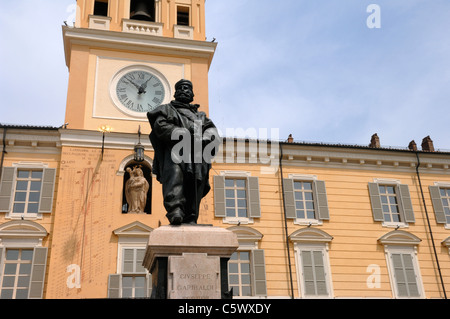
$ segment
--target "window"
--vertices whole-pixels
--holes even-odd
[[[256,177],[250,177],[249,174],[242,172],[227,172],[220,176],[214,176],[214,194],[215,216],[223,218],[223,223],[238,224],[245,224],[252,223],[254,218],[261,218],[261,212],[259,190],[259,179]]]
[[[40,195],[41,188],[42,184],[42,171],[24,170],[17,170],[16,186],[13,207],[13,214],[37,214],[38,210]]]
[[[324,254],[323,249],[300,249],[300,260],[302,272],[302,278],[303,294],[305,297],[310,296],[328,296],[329,294],[327,284],[325,268],[324,261]]]
[[[304,298],[329,298],[333,297],[333,291],[328,253],[328,244],[334,237],[318,229],[312,228],[303,228],[292,233],[288,238],[294,243],[294,247],[297,270],[297,279],[299,283],[299,294]]]
[[[291,178],[283,179],[284,199],[287,219],[293,219],[295,224],[321,224],[325,220],[329,220],[329,213],[327,196],[325,182],[318,180],[313,176],[302,176],[292,175]]]
[[[56,169],[44,168],[42,164],[38,164],[34,167],[29,165],[19,165],[16,167],[3,167],[0,189],[0,212],[4,212],[8,213],[7,217],[26,218],[35,218],[39,217],[39,213],[52,213],[54,186],[56,174]]]
[[[392,253],[390,256],[392,265],[393,277],[394,275],[397,291],[397,295],[400,297],[418,297],[420,296],[415,268],[413,264],[413,258],[412,254],[408,253]]]
[[[1,285],[1,299],[27,299],[29,290],[30,279],[32,263],[33,251],[32,249],[7,249],[4,263],[2,268]]]
[[[444,209],[444,212],[447,224],[448,223],[450,223],[450,188],[447,189],[443,188],[444,189],[440,189],[441,196]]]
[[[94,4],[94,12],[93,14],[97,16],[108,16],[108,0],[96,0]]]
[[[147,271],[142,265],[145,253],[145,248],[124,248],[122,258],[123,258],[122,273],[122,298],[142,298],[147,297]]]
[[[380,199],[381,199],[384,219],[385,222],[401,222],[400,218],[399,205],[397,199],[397,197],[394,186],[384,185],[379,185]]]
[[[189,7],[182,6],[178,6],[177,9],[177,25],[186,26],[190,26]]]
[[[302,219],[315,219],[314,203],[312,186],[312,182],[308,182],[294,181],[294,191],[295,205],[296,217]]]
[[[383,180],[376,180],[376,183],[369,183],[369,192],[372,209],[373,217],[375,221],[383,222],[383,226],[392,227],[407,227],[408,223],[415,223],[415,218],[408,185],[404,185],[397,181]]]
[[[250,252],[235,252],[231,257],[228,264],[229,288],[233,290],[233,296],[252,296],[251,282],[250,261]]]
[[[151,275],[146,268],[142,265],[145,255],[148,239],[152,230],[153,229],[137,221],[119,228],[112,232],[119,237],[118,242],[118,252],[117,273],[109,275],[108,282],[108,298],[147,298],[151,297],[152,285]]]
[[[267,296],[265,261],[265,254],[264,250],[258,248],[258,243],[263,237],[261,233],[254,229],[244,226],[236,226],[228,228],[238,236],[239,247],[237,251],[233,254],[228,262],[228,287],[233,289],[233,297],[240,297]]]
[[[226,206],[226,217],[248,217],[247,210],[247,201],[246,184],[246,180],[240,179],[232,179],[226,178],[225,181]]]
[[[437,182],[438,186],[430,186],[429,188],[433,206],[435,213],[436,222],[439,224],[445,224],[445,228],[450,228],[450,187],[447,183],[445,186],[441,186]]]
[[[387,264],[392,290],[394,298],[423,298],[424,294],[417,256],[417,251],[416,247],[421,241],[418,237],[408,232],[400,230],[396,230],[382,236],[378,241],[384,245]],[[398,244],[402,242],[402,246]]]

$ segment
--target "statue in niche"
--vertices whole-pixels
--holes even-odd
[[[126,170],[129,173],[130,177],[125,186],[125,190],[126,200],[128,204],[128,213],[132,213],[136,214],[145,213],[144,211],[146,206],[147,198],[149,188],[149,184],[144,175],[141,166],[134,166],[132,170],[129,166]]]

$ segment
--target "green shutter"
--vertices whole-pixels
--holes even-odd
[[[398,193],[401,201],[403,212],[404,222],[409,223],[415,223],[415,218],[411,199],[408,185],[405,185],[401,184],[403,185],[398,185]]]
[[[225,218],[226,216],[225,195],[225,177],[223,176],[214,176],[214,198],[215,216],[218,217]]]
[[[315,200],[316,207],[317,219],[322,220],[329,220],[330,218],[329,210],[328,205],[327,195],[326,190],[325,183],[326,182],[318,180],[314,182]]]
[[[34,249],[32,265],[30,282],[29,291],[29,299],[43,299],[43,293],[45,278],[48,248],[42,247],[38,247]]]
[[[56,169],[51,168],[43,169],[43,175],[40,200],[39,211],[41,213],[52,213],[53,199],[54,189],[56,173]]]
[[[13,167],[4,167],[2,171],[0,186],[0,212],[9,212],[11,207],[11,205],[12,193],[14,188],[14,184],[15,168]]]
[[[266,278],[265,263],[264,250],[252,250],[252,265],[253,271],[252,276],[254,296],[267,296]]]
[[[284,197],[284,202],[286,213],[286,218],[291,219],[296,219],[297,217],[296,215],[294,191],[294,180],[292,179],[283,179]]]
[[[259,182],[258,177],[249,177],[247,181],[248,181],[248,194],[249,204],[248,202],[249,210],[249,217],[254,218],[261,218],[260,197],[259,186]]]
[[[435,213],[436,222],[439,224],[447,224],[444,207],[443,205],[439,187],[437,186],[429,186],[429,189],[433,206]]]
[[[382,205],[379,191],[379,187],[377,183],[369,183],[368,185],[371,204],[374,221],[379,221],[383,222],[384,218],[382,209]]]
[[[116,299],[121,297],[121,283],[122,279],[120,274],[110,274],[108,278],[108,298]]]

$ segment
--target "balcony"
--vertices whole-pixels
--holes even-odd
[[[143,34],[159,36],[163,36],[163,24],[161,23],[150,22],[127,19],[123,19],[122,21],[123,25],[122,31],[125,32]]]

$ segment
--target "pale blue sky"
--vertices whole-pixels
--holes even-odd
[[[210,116],[223,132],[227,128],[279,128],[282,141],[291,133],[297,141],[368,145],[372,133],[378,133],[383,146],[406,147],[413,138],[420,145],[422,138],[430,134],[437,149],[450,150],[449,124],[450,120],[450,1],[446,0],[232,0],[224,1],[207,0],[207,39],[217,38],[218,46],[210,71]],[[64,121],[68,74],[64,59],[61,25],[72,13],[67,11],[76,0],[16,0],[0,2],[0,95],[2,99],[0,107],[0,123],[60,126]],[[369,29],[365,23],[369,15],[366,11],[369,4],[378,4],[381,10],[381,29]],[[38,2],[43,10],[36,9]]]

